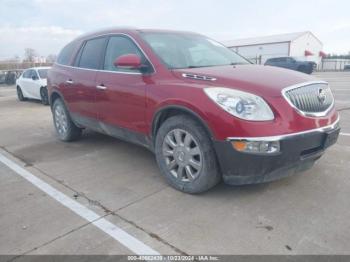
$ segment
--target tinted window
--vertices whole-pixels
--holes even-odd
[[[98,69],[100,64],[102,52],[105,45],[105,42],[106,38],[95,38],[97,39],[88,40],[85,45],[82,52],[79,62],[79,67],[91,69]]]
[[[38,75],[36,71],[34,70],[30,70],[30,76],[28,77],[33,78],[34,76],[37,80],[38,79]]]
[[[135,54],[141,57],[141,60],[142,64],[146,64],[147,60],[146,59],[142,53],[132,40],[126,37],[122,36],[114,36],[109,39],[109,40],[106,51],[104,63],[104,70],[113,71],[136,71],[139,69],[136,69],[116,68],[113,63],[119,56],[127,54]]]
[[[23,78],[30,78],[30,71],[32,70],[25,70],[23,73]]]
[[[61,51],[57,59],[57,63],[64,65],[68,65],[70,61],[72,55],[75,47],[75,44],[73,43],[69,43],[71,44],[66,45]]]
[[[41,79],[46,79],[47,77],[47,75],[48,69],[39,69],[38,72]]]
[[[79,62],[83,48],[84,48],[84,43],[80,48],[78,53],[77,54],[75,58],[75,60],[73,64],[73,66],[79,67],[77,66],[79,66]]]

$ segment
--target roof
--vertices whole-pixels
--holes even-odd
[[[115,33],[127,33],[125,34],[134,33],[146,32],[153,33],[170,33],[191,34],[198,34],[194,32],[188,31],[171,30],[159,29],[145,29],[130,27],[106,27],[108,28],[104,28],[97,30],[88,32],[81,35],[76,38],[75,40],[80,40],[84,39],[98,35],[112,34]]]
[[[309,31],[304,31],[302,32],[298,32],[285,34],[273,35],[257,37],[248,38],[244,38],[232,40],[222,41],[223,44],[229,47],[241,46],[254,45],[271,43],[275,43],[290,42],[306,34],[310,34],[313,36],[321,43],[321,41],[313,34]]]

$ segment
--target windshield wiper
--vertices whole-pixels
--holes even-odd
[[[191,65],[186,68],[197,68],[204,67],[208,67],[211,65],[201,66]]]

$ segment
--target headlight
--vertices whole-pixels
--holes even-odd
[[[229,113],[239,118],[247,120],[256,121],[266,121],[274,119],[274,115],[271,109],[265,101],[260,97],[253,94],[237,90],[226,88],[215,87],[211,88],[204,88],[205,93],[217,104]]]

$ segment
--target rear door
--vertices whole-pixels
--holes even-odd
[[[103,67],[103,71],[97,72],[96,85],[102,87],[97,93],[96,104],[99,110],[99,118],[105,131],[115,136],[122,136],[127,135],[125,129],[131,130],[140,133],[146,133],[145,116],[146,103],[145,96],[145,92],[148,85],[152,83],[152,73],[153,69],[150,63],[140,49],[131,38],[124,35],[115,35],[110,37],[106,49]],[[118,57],[126,54],[135,54],[141,57],[142,63],[148,66],[149,72],[143,74],[137,69],[116,68],[113,63]]]
[[[70,100],[69,102],[72,113],[75,120],[86,126],[93,128],[95,127],[90,124],[97,124],[98,110],[96,104],[96,75],[101,66],[102,56],[105,46],[107,37],[101,37],[97,38],[91,39],[84,42],[74,62],[74,65],[71,69],[71,78],[66,83],[69,87],[69,96]]]

